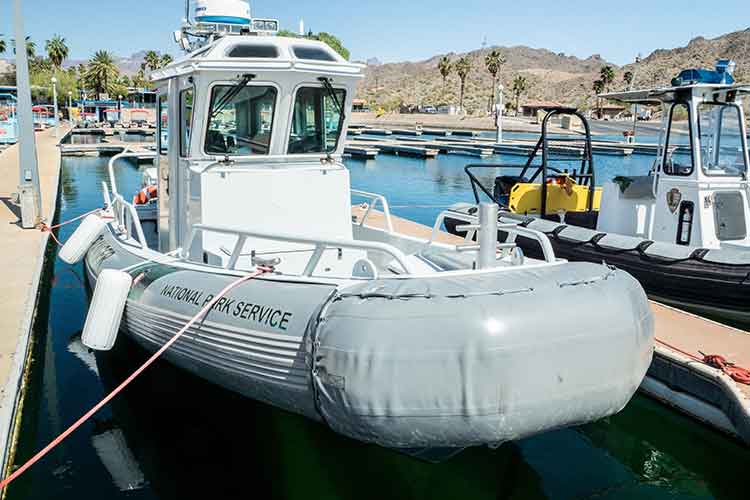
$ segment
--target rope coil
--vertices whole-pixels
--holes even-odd
[[[697,362],[704,364],[710,367],[721,371],[738,383],[745,385],[750,385],[750,370],[746,369],[728,361],[723,356],[714,354],[710,355],[705,354],[699,351],[702,358],[656,338],[656,342]]]

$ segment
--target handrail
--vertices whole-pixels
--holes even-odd
[[[112,157],[108,163],[108,170],[110,181],[111,192],[116,196],[119,195],[114,174],[114,165],[117,160],[124,158],[154,157],[156,157],[156,152],[154,151],[133,152],[131,148],[128,146],[120,153]]]
[[[307,277],[311,276],[324,252],[328,248],[344,248],[382,252],[393,257],[408,274],[416,274],[415,270],[401,250],[389,244],[374,242],[363,242],[354,240],[334,239],[321,239],[302,237],[290,234],[250,231],[232,227],[203,224],[197,224],[193,226],[182,256],[184,258],[189,258],[190,249],[197,233],[202,231],[236,236],[238,240],[225,269],[231,270],[235,268],[247,239],[253,238],[292,243],[310,245],[315,247],[302,275]]]
[[[540,245],[544,258],[547,263],[553,263],[557,262],[553,247],[548,237],[544,233],[518,225],[519,224],[505,223],[498,222],[497,228],[508,233],[514,238],[519,235],[536,240]],[[459,220],[474,225],[479,223],[479,217],[451,210],[445,210],[439,214],[433,227],[430,239],[428,244],[433,244],[438,235],[446,217]],[[468,231],[466,237],[467,241],[471,239],[473,231]]]
[[[351,189],[351,195],[370,199],[371,203],[369,204],[365,213],[362,217],[362,219],[359,224],[360,227],[363,226],[372,209],[376,206],[378,201],[380,201],[383,207],[383,211],[386,222],[387,233],[391,234],[394,232],[394,228],[390,211],[389,205],[386,198],[382,195],[374,193]]]
[[[119,194],[114,194],[112,205],[113,214],[118,227],[123,228],[129,236],[134,227],[139,244],[144,250],[149,248],[137,211],[133,205],[129,203]]]

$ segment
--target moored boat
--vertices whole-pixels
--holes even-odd
[[[595,187],[590,135],[584,149],[586,153],[582,167],[565,168],[560,163],[554,166],[546,146],[555,139],[547,138],[546,124],[553,116],[575,112],[571,110],[553,110],[545,121],[543,137],[526,165],[476,166],[467,167],[479,201],[481,193],[501,205],[500,222],[514,221],[548,235],[558,256],[574,261],[605,262],[628,272],[638,279],[652,298],[746,327],[750,324],[750,312],[745,301],[750,289],[750,218],[746,124],[740,98],[750,93],[750,87],[735,84],[729,71],[734,64],[723,61],[716,71],[686,71],[667,88],[609,94],[604,97],[631,103],[661,105],[663,119],[656,160],[650,173],[644,176],[619,176],[605,183],[603,189]],[[515,168],[521,175],[497,177],[495,190],[482,185],[471,171],[479,168]],[[520,187],[536,196],[520,209],[512,203]],[[539,252],[532,242],[519,240],[518,244],[531,256]],[[446,225],[452,233],[465,234],[455,228],[462,223],[449,217]],[[454,211],[465,214],[475,210],[472,205],[456,205]]]
[[[195,47],[181,39],[192,52],[152,75],[159,89],[157,117],[168,108],[168,133],[157,132],[157,150],[167,155],[157,158],[158,224],[149,238],[135,205],[111,183],[105,190],[106,211],[89,217],[60,254],[73,262],[85,252],[86,274],[96,289],[83,338],[88,346],[108,349],[120,331],[151,351],[162,349],[204,307],[213,304],[207,316],[186,331],[163,355],[168,361],[230,390],[325,423],[341,435],[395,449],[452,449],[500,443],[613,415],[625,406],[641,383],[653,355],[653,318],[641,286],[629,274],[600,264],[570,263],[557,258],[546,235],[518,224],[498,225],[495,205],[478,205],[479,215],[466,215],[463,221],[481,235],[477,243],[441,234],[442,213],[431,236],[421,239],[395,230],[385,197],[350,189],[348,172],[341,161],[355,87],[362,75],[362,67],[345,60],[325,44],[309,40],[262,35],[275,21],[248,19],[220,30],[217,23],[188,25],[182,35],[206,40]],[[541,249],[541,258],[526,258],[515,243],[497,244],[497,228],[535,240]],[[380,205],[388,222],[382,229],[368,224],[374,205]],[[352,198],[369,202],[363,215],[352,221]],[[583,303],[591,312],[582,318],[578,309]]]

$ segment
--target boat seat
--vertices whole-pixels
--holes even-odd
[[[612,234],[608,233],[595,243],[603,249],[617,251],[636,251],[640,245],[645,241],[641,238],[618,234]]]
[[[649,245],[644,252],[644,254],[650,257],[658,258],[675,261],[680,260],[686,260],[690,258],[696,250],[696,247],[686,246],[682,246],[670,243],[658,242],[654,242],[653,244]]]
[[[709,250],[700,260],[717,264],[744,266],[750,265],[750,248],[749,250],[725,248],[727,249]]]
[[[576,226],[567,226],[556,234],[560,240],[576,243],[589,243],[600,233],[596,231]]]
[[[644,176],[619,176],[614,178],[612,182],[618,185],[624,199],[654,199],[653,188],[653,175],[646,175]]]

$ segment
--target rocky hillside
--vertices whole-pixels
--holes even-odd
[[[612,66],[615,71],[615,78],[610,90],[624,89],[626,85],[623,80],[624,73],[628,71],[635,73],[635,86],[668,83],[681,69],[689,67],[712,67],[717,58],[731,58],[738,62],[738,76],[745,81],[750,80],[750,29],[708,40],[704,38],[694,39],[685,47],[668,50],[656,50],[637,65],[618,67],[596,55],[583,59],[543,49],[536,49],[522,46],[510,47],[497,47],[506,60],[501,70],[501,81],[505,87],[506,100],[514,100],[511,90],[513,79],[520,74],[528,80],[528,90],[520,101],[535,100],[555,101],[584,108],[594,105],[595,100],[592,86],[603,66]],[[454,104],[458,102],[459,80],[455,73],[451,74],[444,85],[437,66],[442,54],[425,61],[388,64],[379,64],[376,60],[368,61],[366,76],[359,89],[358,96],[386,109],[392,109],[402,102],[409,104]],[[472,70],[467,79],[465,105],[469,113],[481,114],[487,110],[491,89],[491,78],[485,67],[484,58],[491,48],[466,53],[472,63]],[[454,61],[465,54],[447,54]]]

